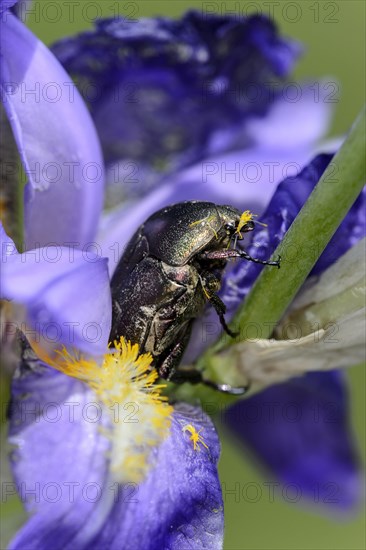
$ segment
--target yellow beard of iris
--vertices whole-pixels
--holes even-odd
[[[101,365],[95,360],[81,356],[74,356],[65,349],[59,352],[57,360],[52,360],[49,364],[65,374],[83,381],[92,389],[108,416],[108,422],[101,427],[103,434],[111,441],[110,456],[110,470],[115,480],[121,481],[141,482],[153,461],[151,450],[158,445],[168,436],[173,409],[168,403],[166,397],[161,395],[161,391],[165,384],[155,384],[158,377],[157,371],[151,366],[152,358],[150,354],[139,355],[138,345],[133,345],[122,337],[119,342],[115,342],[115,349],[106,354]]]

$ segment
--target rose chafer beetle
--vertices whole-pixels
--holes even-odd
[[[204,378],[198,370],[177,368],[188,343],[193,321],[202,313],[207,301],[215,308],[224,329],[231,337],[236,336],[226,324],[224,316],[226,309],[225,305],[216,293],[220,288],[221,277],[228,260],[235,258],[242,258],[265,265],[280,266],[280,261],[264,261],[251,257],[244,251],[236,248],[237,241],[243,238],[242,234],[254,230],[255,224],[248,210],[242,214],[236,208],[202,201],[187,201],[164,208],[152,215],[138,229],[129,242],[111,281],[112,299],[112,328],[110,336],[111,344],[122,336],[138,345],[141,353],[151,352],[153,364],[162,378],[176,382],[204,383],[218,390],[233,393],[243,393],[245,388],[233,388],[226,384],[217,384]]]

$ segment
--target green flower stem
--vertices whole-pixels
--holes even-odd
[[[240,334],[235,340],[224,335],[197,361],[197,368],[204,371],[204,376],[209,379],[216,379],[218,357],[217,353],[245,338],[257,337],[268,338],[299,290],[312,268],[344,218],[364,186],[366,174],[365,157],[365,129],[366,109],[357,119],[343,145],[326,170],[307,201],[272,257],[282,256],[281,269],[266,267],[259,276],[246,300],[240,308],[233,320],[233,329],[239,330]],[[230,403],[233,398],[216,393],[200,385],[190,388],[186,385],[173,393],[177,397],[215,401],[219,404]],[[223,364],[221,381],[225,381],[225,365]],[[250,326],[255,330],[251,335]]]

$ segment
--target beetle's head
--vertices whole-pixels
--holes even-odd
[[[238,236],[238,240],[242,240],[243,238],[244,237],[240,234],[252,231],[253,231],[255,227],[255,223],[252,219],[244,223],[244,225],[241,225],[241,221],[239,220],[236,224],[235,234]]]
[[[225,223],[225,227],[226,233],[230,240],[235,237],[235,241],[244,239],[242,233],[253,231],[255,227],[255,223],[253,220],[253,216],[250,211],[246,211],[239,215],[235,216],[230,220]]]

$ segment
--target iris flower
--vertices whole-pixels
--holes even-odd
[[[169,405],[153,372],[147,373],[151,358],[123,340],[107,351],[111,314],[106,257],[111,275],[129,238],[149,214],[170,203],[198,198],[255,210],[267,226],[252,240],[257,256],[268,257],[298,213],[331,158],[322,154],[307,166],[330,118],[326,103],[313,103],[309,87],[303,86],[300,102],[288,104],[280,92],[298,53],[298,46],[279,37],[273,23],[262,17],[252,17],[239,22],[227,17],[204,18],[192,12],[181,20],[151,19],[132,24],[115,19],[98,22],[97,29],[55,45],[54,51],[81,88],[94,84],[97,94],[89,106],[101,142],[107,167],[107,195],[111,201],[125,201],[99,222],[104,171],[97,134],[80,96],[70,86],[69,77],[49,51],[8,11],[2,11],[2,66],[1,82],[5,106],[28,178],[25,196],[25,252],[18,253],[12,240],[2,231],[2,297],[11,301],[9,327],[18,326],[28,340],[21,340],[21,359],[13,381],[10,417],[11,466],[20,497],[31,516],[12,541],[9,548],[221,548],[223,536],[223,503],[217,467],[221,447],[212,422],[199,407],[180,402]],[[346,396],[340,373],[314,373],[276,386],[229,409],[227,420],[281,480],[296,482],[308,493],[311,482],[336,479],[342,488],[338,505],[353,506],[359,497],[357,455],[348,428]],[[315,399],[322,404],[336,399],[339,407],[335,424],[312,423],[307,414],[291,428],[278,417],[274,425],[254,430],[241,422],[242,414],[254,401],[272,400],[279,402],[297,400],[307,412]],[[313,272],[319,274],[362,238],[364,196],[360,196],[328,250]],[[222,293],[231,313],[249,290],[258,274],[257,266],[239,264],[224,279]],[[45,101],[21,101],[22,86],[39,82],[45,87],[52,81],[73,94],[51,105]],[[37,164],[55,163],[62,168],[59,181],[35,177]],[[249,163],[262,171],[258,180],[245,186],[236,171]],[[187,352],[187,361],[204,351],[197,329]],[[246,92],[252,84],[261,100],[235,99],[231,91]],[[304,169],[277,186],[290,162]],[[138,180],[120,188],[128,167],[138,171]],[[94,161],[96,170],[92,183],[83,169]],[[122,97],[131,83],[136,103]],[[268,93],[269,82],[276,82],[276,94]],[[70,178],[70,162],[74,163],[76,177]],[[90,326],[97,332],[84,332]]]

